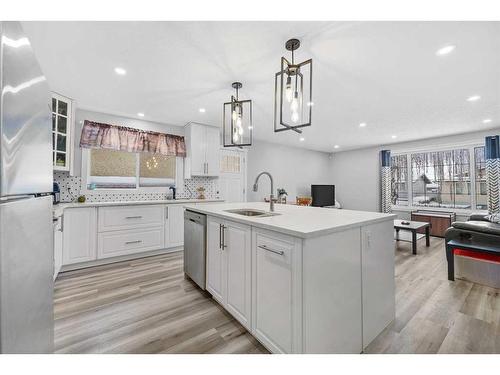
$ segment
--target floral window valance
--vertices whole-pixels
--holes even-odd
[[[80,144],[81,148],[92,148],[117,150],[131,152],[141,152],[156,153],[164,155],[186,157],[186,149],[184,137],[175,135],[146,131],[125,127],[93,122],[85,120],[82,130]]]

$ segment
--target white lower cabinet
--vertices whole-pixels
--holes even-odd
[[[184,207],[181,205],[166,205],[165,208],[165,248],[175,247],[183,245],[184,237]]]
[[[115,231],[99,233],[98,236],[98,259],[102,259],[111,257],[128,255],[147,251],[158,250],[164,248],[164,230],[163,226],[147,229],[138,229],[122,231]]]
[[[252,305],[253,315],[253,323],[252,334],[274,353],[301,353],[301,330],[302,318],[301,309],[296,307],[301,305],[300,269],[299,264],[301,257],[301,247],[295,238],[258,229],[254,231],[252,257],[253,255],[253,301]]]
[[[251,330],[251,227],[231,221],[217,219],[209,216],[207,220],[207,289],[218,302],[227,310],[247,329]]]
[[[65,265],[96,260],[97,256],[96,248],[97,238],[96,207],[86,207],[84,208],[68,208],[64,210],[63,221],[63,265]]]

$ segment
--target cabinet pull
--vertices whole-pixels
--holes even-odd
[[[266,247],[268,246],[262,245],[258,245],[258,247],[264,250],[277,254],[282,256],[284,255],[284,251],[280,250],[276,250]]]
[[[126,219],[135,219],[142,218],[142,216],[127,216]]]
[[[169,208],[167,205],[166,210],[166,217],[164,218],[168,219],[169,217]]]
[[[222,224],[219,224],[219,249],[222,249]]]
[[[225,230],[227,227],[223,225],[222,226],[222,249],[226,248],[228,246],[225,243]]]
[[[135,240],[133,241],[126,241],[125,244],[130,244],[141,243],[144,241],[140,240]]]

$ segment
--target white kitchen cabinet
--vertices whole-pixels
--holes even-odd
[[[389,221],[379,223],[371,224],[361,228],[361,239],[362,277],[363,335],[363,349],[395,318],[395,285],[394,270],[395,270],[394,259],[393,223]]]
[[[224,221],[214,217],[210,216],[207,219],[207,265],[206,288],[208,292],[212,294],[213,298],[223,305],[224,301],[223,296],[225,292],[224,283],[224,279],[225,273],[223,267],[222,232],[222,226]]]
[[[226,264],[225,267],[226,279],[225,308],[244,326],[250,330],[251,314],[251,228],[247,225],[237,223],[226,220],[223,229],[223,251]]]
[[[164,208],[160,205],[145,205],[143,206],[130,206],[100,207],[99,209],[98,222],[98,228],[99,232],[122,230],[144,228],[149,228],[157,226],[162,226],[164,222]]]
[[[72,176],[73,142],[73,135],[75,104],[73,100],[56,93],[52,93],[52,111],[53,163],[53,169],[61,171],[69,171]]]
[[[63,219],[63,265],[91,261],[97,258],[96,246],[97,238],[96,207],[86,207],[84,208],[68,208],[64,210]]]
[[[61,269],[63,262],[63,236],[62,217],[58,217],[54,225],[54,277],[53,275],[54,281]]]
[[[191,176],[218,176],[220,168],[219,165],[220,139],[219,129],[215,127],[194,123],[189,123],[185,129],[185,137],[187,149],[187,156],[185,159],[185,178],[191,178]]]
[[[268,231],[254,229],[254,243],[252,251],[253,275],[253,294],[252,298],[253,322],[252,334],[274,353],[296,353],[301,352],[301,316],[300,309],[293,308],[300,303],[300,269],[297,265],[301,257],[301,249],[295,238]]]
[[[146,229],[141,228],[139,229],[116,231],[104,232],[98,234],[98,259],[103,259],[111,257],[121,256],[155,250],[158,250],[164,248],[164,230],[163,226]]]
[[[174,204],[170,205],[165,205],[165,248],[168,248],[182,246],[184,241],[184,207],[181,205],[177,205]]]
[[[207,217],[207,289],[217,301],[239,321],[246,329],[251,329],[251,227],[230,221]]]

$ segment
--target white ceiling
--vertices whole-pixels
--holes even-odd
[[[232,95],[231,82],[238,80],[244,83],[239,97],[253,99],[255,138],[329,152],[339,145],[336,151],[494,128],[500,126],[500,22],[24,22],[23,24],[53,90],[78,100],[78,107],[133,117],[139,112],[146,113],[144,119],[176,125],[194,121],[217,125],[222,123],[222,103]],[[304,143],[295,132],[273,133],[273,105],[274,73],[279,70],[280,57],[288,54],[284,47],[285,40],[298,36],[302,44],[296,55],[298,61],[313,58],[313,107],[312,127],[303,130]],[[448,44],[456,45],[455,51],[445,56],[436,56],[435,51]],[[128,70],[125,76],[115,75],[114,70],[117,65]],[[470,95],[481,95],[481,100],[474,102],[465,101]],[[492,123],[482,124],[485,118],[493,119]],[[203,114],[197,110],[202,107],[207,109]],[[367,127],[359,128],[361,122],[367,123]]]

